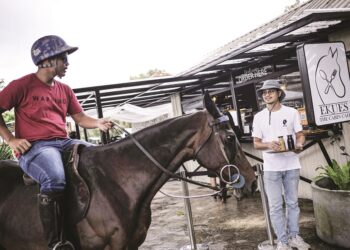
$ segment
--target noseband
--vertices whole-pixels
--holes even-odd
[[[230,185],[234,185],[239,181],[244,181],[243,177],[240,173],[239,169],[236,165],[230,164],[230,162],[228,158],[224,148],[224,144],[220,136],[217,128],[220,124],[229,122],[229,117],[225,115],[222,115],[211,123],[209,123],[210,128],[211,126],[211,131],[206,139],[197,149],[194,155],[194,159],[197,159],[197,156],[200,151],[209,140],[213,133],[214,132],[215,137],[220,147],[221,152],[227,163],[227,164],[222,167],[221,168],[219,178],[225,183]],[[230,180],[228,181],[223,177],[223,173],[226,168],[228,169],[228,175],[230,176]],[[235,169],[237,173],[233,175],[231,175],[231,168]]]

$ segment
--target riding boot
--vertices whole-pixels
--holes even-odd
[[[64,241],[62,242],[64,234],[63,229],[63,193],[56,193],[54,194],[38,194],[39,200],[39,212],[44,232],[44,235],[48,243],[48,249],[57,250],[74,250],[74,246],[68,241]]]

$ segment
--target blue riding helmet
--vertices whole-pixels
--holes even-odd
[[[61,38],[57,36],[53,35],[48,35],[50,36],[45,36],[40,38],[36,41],[34,43],[32,46],[31,51],[32,61],[33,59],[34,64],[38,66],[41,62],[49,58],[51,58],[63,53],[67,53],[70,54],[74,52],[79,48],[77,47],[72,47],[66,44],[66,42]]]

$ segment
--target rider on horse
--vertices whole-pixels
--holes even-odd
[[[61,225],[63,216],[63,193],[66,183],[61,153],[77,143],[88,143],[75,139],[68,138],[66,128],[66,114],[69,114],[78,125],[84,128],[98,128],[103,131],[107,131],[112,125],[110,121],[102,119],[96,119],[85,114],[74,93],[69,86],[56,80],[56,76],[62,78],[65,74],[69,64],[67,58],[68,54],[75,52],[78,48],[67,45],[63,39],[57,36],[50,35],[38,39],[32,46],[31,53],[33,62],[38,67],[37,72],[25,76],[12,82],[0,92],[0,114],[14,107],[15,113],[15,137],[8,129],[1,114],[0,117],[0,135],[12,149],[18,157],[21,169],[40,185],[39,204],[39,212],[49,249],[64,249],[58,246],[67,243],[61,242],[63,231],[63,225]]]

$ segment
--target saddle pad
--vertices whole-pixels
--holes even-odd
[[[65,199],[69,209],[68,214],[72,223],[77,223],[83,219],[86,215],[90,202],[90,192],[88,187],[86,183],[80,175],[78,171],[79,155],[81,151],[86,145],[81,144],[77,144],[73,146],[73,150],[63,154],[63,159],[65,163],[66,179],[67,183],[65,193]]]

